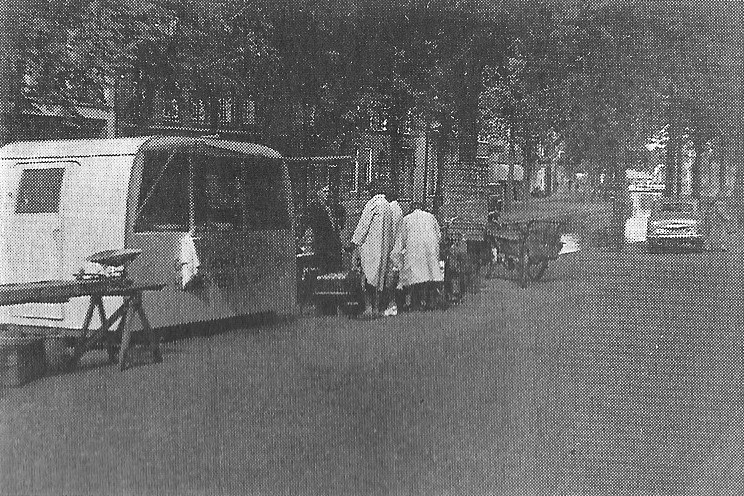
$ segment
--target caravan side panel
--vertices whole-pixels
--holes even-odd
[[[0,206],[0,228],[4,245],[0,261],[0,283],[22,282],[53,279],[70,279],[83,267],[86,257],[99,250],[124,247],[126,197],[133,155],[103,156],[5,160],[2,164],[2,202]],[[58,223],[52,230],[52,243],[41,243],[37,232],[22,226],[39,226],[42,216],[51,217],[50,213],[21,212],[18,205],[19,188],[25,170],[40,168],[64,168],[64,174],[59,198]],[[37,304],[0,308],[3,322],[33,326],[76,329],[81,327],[87,305],[86,299],[78,298],[66,304],[55,306]],[[38,187],[30,194],[44,194]],[[23,246],[32,248],[19,249]]]
[[[251,154],[250,145],[213,141],[207,146],[199,140],[175,142],[171,140],[152,144],[135,160],[128,198],[127,247],[141,249],[143,253],[130,267],[130,275],[136,279],[166,284],[164,290],[143,295],[153,326],[166,326],[210,321],[263,312],[291,313],[295,310],[296,290],[295,248],[288,176],[279,157]],[[200,263],[201,283],[184,290],[181,279],[181,246],[185,239],[193,239]],[[243,207],[242,216],[238,212],[239,204]]]

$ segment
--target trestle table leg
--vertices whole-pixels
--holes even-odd
[[[142,302],[141,295],[138,295],[134,301],[134,308],[138,315],[143,327],[142,331],[145,335],[149,345],[152,354],[152,358],[154,362],[158,363],[162,361],[162,356],[160,348],[161,335],[160,330],[154,331],[152,328],[148,318],[142,306]]]
[[[81,331],[81,335],[75,344],[72,357],[71,357],[69,365],[72,367],[77,364],[85,350],[88,333],[94,311],[100,300],[100,297],[92,296],[88,307]]]
[[[133,297],[125,296],[123,306],[125,309],[120,322],[119,327],[121,331],[121,342],[119,352],[119,367],[121,371],[125,370],[127,363],[128,355],[132,334],[131,327],[127,327],[126,324],[127,316],[131,307]]]

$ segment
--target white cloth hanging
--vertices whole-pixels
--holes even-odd
[[[180,252],[181,274],[181,286],[183,290],[188,290],[200,276],[200,263],[193,237],[190,233],[186,233],[181,241]]]

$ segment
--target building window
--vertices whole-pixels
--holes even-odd
[[[64,168],[39,168],[37,169],[24,169],[22,172],[19,187],[15,213],[58,213],[59,207]]]
[[[488,160],[489,154],[489,141],[479,139],[477,143],[477,147],[476,158],[482,161]]]
[[[406,135],[411,135],[413,131],[413,114],[410,109],[405,119],[401,124],[400,129],[400,133]]]
[[[243,104],[243,112],[242,123],[245,125],[256,125],[256,116],[255,114],[256,110],[255,101],[251,100],[246,100]]]
[[[218,104],[219,102],[218,113],[219,123],[223,125],[229,124],[233,122],[233,116],[232,107],[233,103],[232,98],[228,97],[226,98],[220,98]]]
[[[370,111],[370,129],[373,131],[387,131],[387,119],[382,111]]]
[[[220,124],[228,124],[233,121],[232,114],[232,98],[219,98],[219,105],[218,114]]]
[[[354,164],[353,181],[353,185],[351,189],[350,193],[357,193],[360,189],[360,179],[361,175],[360,164],[360,149],[357,149]]]
[[[177,99],[174,98],[165,100],[163,107],[163,117],[164,121],[171,122],[177,122],[179,119],[179,112]]]
[[[340,194],[350,192],[357,192],[357,182],[356,175],[357,171],[356,164],[349,160],[338,161],[334,168],[335,173],[331,175],[330,181],[332,186],[336,182],[338,185],[338,191]]]
[[[353,192],[364,191],[368,183],[372,181],[373,175],[373,152],[372,148],[362,148],[357,150],[354,171],[354,184],[357,186]]]
[[[201,99],[197,98],[191,100],[191,106],[190,110],[191,116],[194,121],[198,123],[204,123],[206,120],[206,111],[204,101]]]

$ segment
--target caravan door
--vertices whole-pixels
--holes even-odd
[[[77,163],[69,162],[18,163],[14,166],[13,175],[18,178],[13,211],[10,217],[7,248],[10,273],[14,282],[27,282],[53,280],[70,277],[70,274],[62,274],[62,249],[64,230],[61,211],[64,207],[65,179]],[[15,306],[11,311],[13,315],[26,318],[58,320],[64,320],[64,305],[55,303],[35,303]]]
[[[239,272],[244,254],[245,237],[244,232],[243,203],[245,194],[242,165],[244,157],[236,153],[209,148],[198,147],[192,157],[192,185],[194,212],[194,231],[203,270],[210,282],[214,297],[213,304],[218,306],[217,313],[223,316],[234,316],[241,314],[240,289],[241,284]]]
[[[284,178],[280,164],[277,160],[212,148],[203,148],[193,155],[192,169],[194,216],[194,231],[202,258],[201,263],[215,296],[213,300],[223,307],[218,310],[224,315],[236,316],[280,307],[286,272],[294,273],[294,267],[290,268],[288,260],[294,262],[295,246],[291,228]]]

